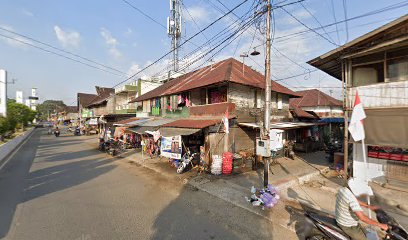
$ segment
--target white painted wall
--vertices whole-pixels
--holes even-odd
[[[160,86],[161,84],[162,86],[162,83],[158,83],[143,81],[142,80],[140,85],[141,87],[141,95],[142,95]],[[137,92],[136,95],[137,98],[139,96]]]
[[[0,116],[2,116],[6,117],[7,115],[7,73],[5,70],[1,69],[0,70]]]
[[[354,102],[356,89],[365,108],[375,108],[398,107],[408,107],[408,81],[402,81],[400,82],[389,82],[371,85],[355,87],[350,89],[349,100],[351,107]]]
[[[366,172],[367,170],[368,180],[370,180],[377,177],[384,176],[385,173],[384,173],[386,165],[387,160],[367,157],[368,167],[368,168],[365,166],[363,157],[362,144],[360,143],[353,143],[353,176],[356,177],[365,179],[366,177]],[[366,148],[366,154],[368,154],[367,149],[367,145]]]

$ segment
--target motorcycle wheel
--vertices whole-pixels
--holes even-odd
[[[184,171],[184,167],[183,164],[179,164],[181,165],[177,168],[177,173],[180,174]]]

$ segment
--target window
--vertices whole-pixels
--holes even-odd
[[[221,86],[223,87],[209,88],[208,91],[208,98],[209,104],[225,102],[227,102],[227,87],[225,86]]]
[[[395,58],[397,59],[392,59],[387,61],[387,81],[393,82],[400,81],[404,81],[408,80],[408,58],[406,55],[405,57]]]
[[[376,63],[368,64],[364,65],[354,66],[352,70],[352,85],[355,86],[361,86],[379,83],[384,82],[384,64],[383,62],[380,62]]]

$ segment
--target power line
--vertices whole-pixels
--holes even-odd
[[[334,6],[334,0],[331,0],[331,9],[334,20],[334,22],[337,22],[335,11]],[[340,44],[340,39],[338,29],[337,23],[335,26],[336,30],[338,43]]]
[[[79,58],[92,63],[117,72],[127,75],[126,73],[122,71],[112,67],[106,65],[95,61],[85,57],[83,57],[75,53],[56,47],[52,45],[33,38],[23,34],[19,33],[16,32],[0,26],[1,31],[2,30],[13,34],[30,40],[32,41],[43,45],[62,52]]]
[[[56,55],[81,64],[85,65],[89,67],[97,69],[120,77],[124,76],[118,74],[96,66],[94,66],[85,62],[69,57],[59,53],[46,49],[35,45],[21,40],[16,38],[11,37],[3,34],[0,34],[0,36],[20,43],[26,45],[33,47],[48,53]]]
[[[230,24],[228,26],[217,33],[210,39],[206,42],[196,49],[193,50],[189,53],[184,56],[183,59],[187,60],[188,57],[193,55],[202,49],[207,45],[209,45],[216,41],[218,39],[222,39],[216,43],[216,44],[222,41],[224,35],[228,34],[235,26],[239,26],[240,27],[247,19],[248,14],[251,13],[254,8],[253,8],[251,9],[250,9],[240,17]],[[238,23],[239,20],[241,20],[241,23]],[[188,62],[184,63],[187,64],[188,64]],[[155,77],[157,75],[156,73]]]
[[[369,12],[368,12],[364,14],[353,17],[328,24],[324,25],[323,27],[328,27],[343,23],[347,21],[350,21],[369,16],[377,14],[396,9],[403,7],[408,5],[408,1],[405,1],[390,5],[386,7]],[[320,27],[315,27],[317,28],[313,28],[313,30],[304,30],[289,34],[276,37],[275,38],[275,39],[279,39],[288,38],[299,35],[311,32],[314,30],[318,30],[322,28]],[[265,44],[266,43],[263,43],[255,47],[258,47]]]
[[[298,22],[305,27],[311,31],[312,31],[330,43],[336,46],[340,46],[338,44],[332,41],[318,32],[312,28],[311,28],[304,23],[284,8],[282,7],[281,9],[284,11]]]
[[[185,3],[181,2],[182,7],[184,8],[189,16],[193,22],[198,31],[200,31],[206,40],[208,41],[208,39],[206,35],[205,36],[204,32],[201,32],[201,30],[194,18],[190,13],[188,9],[184,4]]]
[[[325,28],[324,28],[320,22],[315,16],[312,12],[311,13],[307,7],[306,9],[306,6],[302,3],[299,4],[308,12],[308,13],[319,25],[330,40],[334,42],[334,41],[331,37],[327,32]]]
[[[218,18],[214,21],[208,25],[203,29],[192,36],[179,45],[180,48],[182,46],[193,38],[200,34],[202,32],[206,30],[222,19],[229,14],[241,6],[246,2],[249,0],[245,0],[236,6],[230,11],[222,16]],[[144,71],[152,66],[158,62],[163,59],[175,50],[171,50],[150,64],[145,67],[126,79],[120,82],[113,87],[115,87],[127,81],[135,76],[140,73]]]
[[[347,9],[346,0],[343,0],[343,4],[344,18],[347,19]],[[349,38],[348,23],[349,22],[345,21],[346,31],[346,42],[348,42]]]

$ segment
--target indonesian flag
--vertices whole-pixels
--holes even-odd
[[[224,127],[224,131],[225,133],[229,133],[229,118],[228,107],[225,113],[225,115],[223,119]]]
[[[356,91],[355,101],[349,127],[348,128],[348,129],[354,140],[355,141],[359,141],[364,139],[365,137],[364,126],[363,121],[366,117],[366,115],[364,111],[363,106],[360,100],[358,93],[358,91]]]

